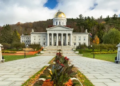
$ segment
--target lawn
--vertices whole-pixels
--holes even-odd
[[[114,62],[115,60],[116,55],[117,57],[117,53],[113,54],[95,54],[95,59],[97,59],[109,61]],[[92,51],[93,53],[92,49],[86,49],[88,48],[84,49],[78,49],[77,52],[78,50],[81,55],[82,53],[84,57],[94,58],[93,57]],[[103,52],[105,51],[106,52],[116,52],[116,49],[115,51],[109,50],[110,51],[105,50],[100,51]],[[94,52],[100,52],[99,50],[95,49]]]
[[[24,59],[24,55],[4,55],[3,54],[5,61],[9,61],[21,59]],[[37,55],[26,55],[26,58],[28,58],[36,56]]]
[[[95,54],[95,59],[99,59],[109,61],[114,62],[115,60],[115,56],[116,58],[117,54]],[[93,58],[93,54],[89,53],[83,53],[83,56],[86,57]]]

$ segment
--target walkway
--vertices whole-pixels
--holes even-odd
[[[79,56],[68,56],[69,59],[70,57],[70,59],[75,66],[79,68],[78,69],[92,82],[95,86],[120,86],[120,64],[116,64],[112,62],[104,61],[95,59],[87,58]]]
[[[8,62],[2,63],[0,63],[0,86],[21,86],[21,84],[25,82],[27,80],[33,75],[37,72],[50,61],[53,57],[54,56],[36,56],[38,57],[29,58],[18,60]]]
[[[69,57],[72,62],[92,83],[96,86],[120,86],[120,64],[117,64],[110,62],[94,59],[82,57],[77,55],[72,51],[71,52],[71,48],[68,47],[62,48],[63,52],[64,55]],[[48,47],[44,54],[41,55],[43,56],[38,56],[33,58],[29,58],[18,60],[2,63],[0,65],[0,86],[21,86],[22,82],[23,83],[38,71],[50,61],[53,57],[57,51],[55,51],[59,48]]]

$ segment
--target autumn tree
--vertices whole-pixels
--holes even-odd
[[[97,35],[96,35],[93,41],[94,44],[99,44],[100,41]]]

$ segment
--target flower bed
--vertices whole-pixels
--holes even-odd
[[[44,70],[42,75],[41,75],[39,80],[33,85],[35,86],[81,86],[78,79],[77,78],[77,68],[76,68],[72,65],[70,63],[68,58],[63,56],[62,55],[61,53],[57,53],[55,59],[54,57],[54,61],[53,59],[48,63],[53,63],[51,64]]]
[[[92,52],[92,54],[116,54],[118,52],[116,51],[114,52]]]
[[[50,64],[50,65],[46,67],[43,71],[36,74],[23,85],[21,86],[94,86],[83,74],[79,72],[77,68],[70,64],[69,58],[65,57],[60,53],[57,53],[55,57],[49,62]]]

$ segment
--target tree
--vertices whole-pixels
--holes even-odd
[[[80,14],[78,19],[77,20],[77,27],[79,28],[79,32],[83,31],[84,29],[85,23],[84,16],[83,18],[82,14]]]
[[[13,33],[12,40],[13,40],[12,43],[19,43],[20,41],[20,35],[17,31],[16,28]]]
[[[94,44],[99,44],[100,41],[99,40],[98,36],[96,35],[93,41]]]
[[[107,34],[106,32],[103,37],[103,42],[106,44],[118,44],[120,41],[120,31],[114,28],[112,29],[110,29]]]
[[[7,25],[3,26],[3,27],[0,34],[0,42],[3,43],[12,43],[12,31],[9,25]]]

